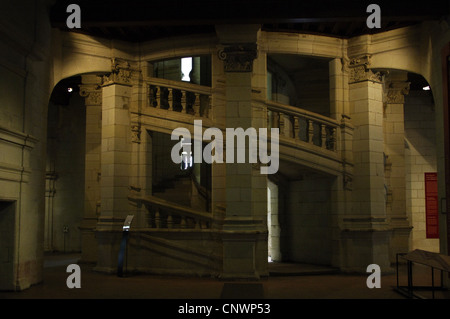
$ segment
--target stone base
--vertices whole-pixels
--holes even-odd
[[[341,232],[341,263],[340,267],[341,271],[346,272],[367,273],[367,267],[371,264],[375,264],[379,265],[382,273],[391,273],[395,270],[391,267],[390,256],[390,248],[391,230],[372,230],[349,230]]]

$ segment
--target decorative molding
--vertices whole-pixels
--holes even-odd
[[[20,147],[24,147],[30,149],[34,148],[36,144],[39,140],[31,135],[15,130],[9,128],[3,127],[0,126],[0,142],[6,142],[10,143],[15,144]]]
[[[410,88],[410,82],[389,82],[386,86],[386,90],[385,99],[386,103],[391,104],[404,104],[405,101],[404,98],[405,95],[409,94]]]
[[[349,74],[349,83],[356,83],[366,81],[371,81],[377,83],[382,83],[383,79],[382,78],[382,72],[373,72],[370,67],[371,61],[371,55],[365,55],[365,56],[357,58],[350,59],[349,61],[342,60],[343,66],[344,69],[348,70]]]
[[[99,85],[85,85],[81,84],[83,85],[79,85],[80,90],[79,92],[80,96],[84,97],[85,99],[85,105],[101,105],[102,103],[102,92]]]
[[[138,145],[141,141],[140,134],[141,136],[141,126],[139,125],[132,125],[131,128],[132,133],[131,135],[131,139],[133,143],[138,143]]]
[[[343,179],[344,185],[344,189],[347,190],[353,190],[353,180],[352,176],[349,175],[344,173]]]
[[[125,60],[117,58],[111,58],[111,73],[108,75],[104,75],[103,78],[102,85],[104,86],[113,84],[132,85],[132,75],[135,70],[131,68],[130,63]]]
[[[218,52],[218,56],[220,60],[224,61],[224,66],[225,72],[253,72],[253,62],[257,57],[257,45],[251,43],[247,44],[233,45],[225,47]]]

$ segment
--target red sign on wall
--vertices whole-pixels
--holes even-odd
[[[439,229],[438,198],[437,173],[425,173],[425,194],[426,216],[426,238],[439,238]]]

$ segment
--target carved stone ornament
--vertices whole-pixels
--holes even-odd
[[[220,60],[224,61],[224,66],[225,72],[252,72],[253,68],[253,61],[257,56],[257,44],[242,44],[238,45],[228,46],[218,51],[218,56]]]
[[[131,135],[131,139],[133,143],[138,143],[138,145],[141,141],[140,137],[141,133],[141,129],[140,125],[132,125],[131,128],[132,133]]]
[[[409,94],[410,86],[410,82],[391,82],[387,84],[386,93],[386,103],[391,104],[404,104],[404,96],[408,94]]]
[[[133,71],[130,66],[129,62],[121,59],[111,58],[111,74],[103,76],[103,85],[115,84],[132,85],[131,80],[132,82],[132,75]]]
[[[353,190],[353,179],[350,175],[344,174],[343,179],[344,185],[344,189],[347,190]]]
[[[85,99],[85,105],[101,105],[102,103],[102,93],[99,86],[97,85],[80,85],[80,90],[79,92],[80,96],[84,97]]]
[[[366,55],[359,58],[354,58],[350,60],[348,64],[349,78],[349,83],[355,83],[365,81],[370,81],[380,83],[382,83],[382,75],[380,71],[375,73],[371,70],[370,66],[371,62],[370,59],[370,55]]]

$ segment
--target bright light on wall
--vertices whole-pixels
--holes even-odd
[[[424,92],[425,91],[427,91],[431,90],[430,86],[427,86],[423,87]]]
[[[182,80],[183,81],[191,82],[190,81],[190,77],[189,75],[192,69],[192,57],[188,57],[186,58],[182,58],[181,61]]]

